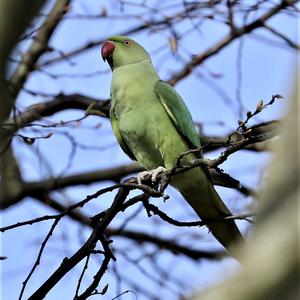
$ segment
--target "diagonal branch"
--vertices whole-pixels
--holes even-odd
[[[56,218],[58,219],[55,219],[47,235],[43,241],[40,248],[38,255],[34,264],[31,270],[26,278],[23,282],[22,284],[22,288],[19,296],[19,300],[21,300],[28,282],[32,276],[34,272],[40,263],[42,256],[43,253],[45,249],[46,245],[48,241],[52,235],[57,225],[60,220],[60,218]]]
[[[120,208],[126,199],[129,192],[129,188],[121,188],[117,194],[112,204],[107,213],[103,218],[96,226],[93,230],[90,236],[80,249],[79,249],[69,258],[65,258],[60,265],[54,272],[29,298],[31,300],[39,299],[43,299],[56,284],[75,266],[83,259],[90,254],[90,251],[94,249],[98,240],[100,239],[104,232],[106,228],[114,218],[120,211]]]
[[[176,13],[172,16],[157,20],[148,20],[143,23],[145,24],[140,24],[136,26],[118,33],[118,35],[127,36],[146,30],[150,30],[154,28],[159,28],[163,26],[169,27],[178,20],[182,20],[187,14],[198,9],[199,9],[198,3],[193,4],[188,7],[184,7],[183,10]],[[47,60],[42,63],[35,69],[39,69],[46,66],[57,63],[65,59],[68,59],[75,56],[80,54],[85,51],[97,47],[104,42],[109,36],[104,38],[91,41],[84,45],[65,53],[58,57]]]
[[[44,2],[43,0],[32,1],[23,2],[13,0],[9,1],[1,1],[0,6],[0,44],[1,44],[0,59],[0,125],[8,118],[15,103],[15,98],[11,99],[6,81],[5,80],[7,65],[7,57],[14,47],[20,34],[22,33],[38,11],[42,6]],[[15,198],[19,194],[22,188],[22,183],[21,172],[16,159],[15,159],[13,151],[10,146],[11,138],[6,131],[0,129],[0,195],[0,203],[8,196]]]
[[[285,35],[281,33],[272,27],[267,24],[262,25],[269,31],[280,38],[281,39],[285,41],[288,45],[296,50],[300,51],[300,45],[296,43],[290,39]]]
[[[24,53],[21,59],[21,62],[16,70],[12,76],[10,80],[11,87],[11,98],[15,99],[24,83],[27,79],[31,71],[33,70],[36,63],[42,54],[49,50],[48,43],[54,31],[62,19],[64,15],[68,10],[68,6],[71,0],[57,0],[54,5],[48,16],[45,20],[41,26],[28,50]]]
[[[263,27],[266,21],[271,18],[275,15],[281,10],[286,8],[291,5],[295,4],[299,0],[283,0],[259,18],[247,25],[243,27],[239,28],[235,28],[235,30],[230,32],[230,33],[217,43],[208,49],[204,52],[195,56],[190,62],[185,65],[183,69],[176,73],[172,75],[168,82],[172,85],[174,85],[187,76],[191,73],[194,68],[202,63],[207,59],[211,57],[216,54],[231,43],[233,41],[243,35],[251,33],[254,30],[260,27]]]
[[[0,43],[1,47],[0,56],[0,102],[1,106],[0,115],[0,124],[8,118],[14,103],[9,97],[7,84],[5,80],[7,67],[7,60],[10,53],[13,49],[18,41],[19,37],[34,17],[45,1],[43,0],[29,0],[25,2],[16,0],[9,1],[0,1]]]

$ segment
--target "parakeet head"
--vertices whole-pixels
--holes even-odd
[[[113,36],[108,39],[103,45],[101,49],[101,54],[104,61],[107,60],[112,70],[116,69],[118,67],[134,63],[145,60],[150,60],[150,56],[143,47],[133,40],[128,37],[124,36]]]

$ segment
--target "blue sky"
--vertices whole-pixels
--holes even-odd
[[[22,173],[27,180],[37,180],[51,176],[60,175],[68,164],[68,158],[72,149],[63,132],[68,132],[82,144],[105,148],[101,151],[78,149],[70,168],[63,174],[71,174],[131,163],[117,144],[110,127],[109,121],[96,117],[88,117],[81,125],[70,128],[43,130],[43,134],[50,131],[54,133],[51,138],[37,141],[33,146],[25,145],[18,139],[14,140],[15,153],[22,167]],[[236,102],[238,79],[237,55],[240,44],[236,40],[219,54],[209,59],[194,71],[192,75],[179,82],[176,87],[190,109],[194,120],[203,123],[204,132],[208,134],[221,135],[226,134],[237,127],[238,113]],[[246,36],[243,40],[241,62],[242,78],[240,88],[240,95],[246,110],[254,110],[260,98],[267,102],[273,94],[282,94],[286,99],[278,101],[259,115],[255,122],[274,119],[282,116],[286,108],[294,78],[296,65],[296,52],[290,49],[281,41],[273,37],[265,30],[259,29],[254,33],[273,40],[282,46],[275,46],[270,42],[262,42],[258,36]],[[40,72],[34,72],[26,84],[26,88],[51,94],[64,93],[80,93],[102,99],[109,97],[111,75],[108,66],[100,58],[100,45],[81,55],[71,58],[72,64],[65,61],[48,66],[45,71],[55,74],[75,74],[101,72],[98,76],[71,78],[67,76],[55,80]],[[153,63],[157,68],[162,79],[168,79],[171,75],[182,67],[182,60],[187,60],[191,55],[203,51],[228,33],[223,24],[208,19],[202,25],[199,32],[195,32],[187,36],[178,45],[180,55],[172,54],[168,45],[169,32],[160,30],[149,33],[141,33],[130,36],[143,45],[152,55]],[[22,282],[27,275],[38,253],[38,247],[50,228],[50,221],[10,231],[2,234],[2,254],[9,257],[2,264],[2,299],[16,299],[20,291]],[[139,20],[125,19],[119,22],[114,19],[70,19],[62,22],[50,42],[54,48],[67,52],[88,41],[107,37],[134,26]],[[220,263],[206,261],[196,262],[157,252],[157,261],[163,266],[173,266],[172,274],[188,285],[182,293],[204,288],[229,275],[237,266],[230,258]],[[64,256],[70,256],[88,235],[89,230],[66,218],[51,239],[37,271],[29,283],[25,297],[35,290],[59,264]],[[158,225],[154,217],[148,219],[145,212],[141,210],[136,219],[129,224],[128,228],[166,236],[177,235],[181,241],[196,247],[210,249],[219,247],[207,233],[206,229],[186,229]],[[261,183],[261,169],[268,163],[269,155],[245,152],[233,156],[221,167],[248,186],[255,187]],[[112,15],[143,13],[143,9],[131,5],[125,6],[124,12],[120,11],[117,1],[89,1],[77,0],[72,3],[70,15],[87,14],[96,14],[105,8]],[[2,212],[2,226],[24,220],[55,212],[31,199],[26,199],[20,203]],[[116,238],[114,243],[120,248],[120,259],[116,265],[120,272],[130,273],[133,279],[143,281],[145,288],[153,291],[158,288],[138,270],[121,258],[121,252],[130,247],[130,258],[137,258],[140,252],[138,246],[132,246],[130,242]],[[195,220],[195,215],[171,187],[168,192],[172,200],[165,203],[155,200],[156,204],[171,216],[183,220]],[[63,203],[75,202],[112,183],[106,182],[73,188],[67,188],[62,193],[55,192],[54,196]],[[81,263],[50,293],[47,299],[71,298],[75,291],[74,286],[83,266]],[[272,19],[269,23],[295,41],[297,40],[297,19],[283,15]],[[250,200],[246,199],[236,192],[226,189],[218,188],[223,198],[236,213],[249,209]],[[86,214],[92,215],[109,206],[113,194],[109,194],[87,205],[83,210]],[[21,110],[32,104],[48,100],[50,97],[33,97],[22,91],[18,99],[17,105]],[[53,121],[70,120],[83,116],[83,111],[69,110],[46,119]],[[116,286],[111,270],[104,279],[103,286],[109,282],[108,300],[116,295]],[[175,25],[176,32],[183,33],[191,27],[189,21]],[[91,263],[88,273],[89,279],[101,263],[95,259]],[[113,225],[123,224],[123,219],[138,208],[134,207],[127,213],[114,220]],[[22,132],[32,137],[41,134],[30,129]],[[175,299],[171,292],[162,292],[165,299]],[[151,262],[146,260],[140,263],[142,267],[150,268]],[[58,54],[51,53],[41,59],[40,63]],[[135,299],[135,295],[129,293],[121,299]],[[226,101],[218,95],[220,88],[226,95]],[[148,245],[145,251],[155,251],[154,247]],[[215,157],[219,152],[208,153],[208,157]],[[124,291],[129,288],[125,283],[120,290]],[[192,238],[201,235],[201,240]],[[147,299],[140,295],[137,299]],[[28,43],[23,43],[22,48],[26,47]],[[242,229],[246,226],[240,222]],[[162,52],[157,50],[163,46]]]

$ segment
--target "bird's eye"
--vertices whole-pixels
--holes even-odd
[[[126,40],[122,43],[126,46],[127,46],[131,45],[131,41],[130,40]]]

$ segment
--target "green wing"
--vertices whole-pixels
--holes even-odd
[[[168,115],[173,122],[176,127],[178,131],[185,139],[185,140],[191,149],[195,149],[201,147],[199,136],[197,132],[190,113],[182,98],[181,97],[172,86],[165,82],[160,80],[155,83],[154,89],[157,94]],[[211,176],[207,167],[203,165],[201,168],[206,174],[209,180],[212,182]],[[194,155],[199,158],[202,158],[202,153],[200,152]]]
[[[125,142],[121,135],[116,117],[114,113],[113,108],[111,108],[110,111],[110,119],[113,130],[117,140],[122,149],[132,160],[136,160],[135,156],[134,155]]]
[[[182,98],[181,97],[172,86],[165,82],[160,80],[155,83],[154,90],[159,96],[159,98],[163,105],[168,115],[173,122],[179,132],[185,139],[188,144],[192,149],[200,147],[200,143],[199,136],[197,132],[190,113]]]

